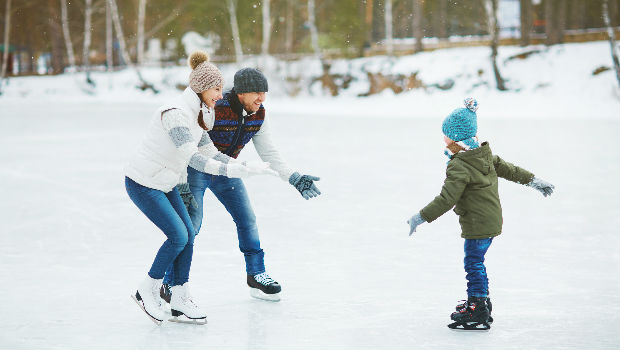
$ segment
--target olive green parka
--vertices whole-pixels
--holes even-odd
[[[455,154],[449,162],[446,171],[446,178],[440,194],[430,203],[420,211],[421,217],[430,223],[454,207],[454,212],[458,215],[462,231],[461,236],[467,239],[480,239],[494,237],[500,234],[502,230],[502,211],[498,191],[498,176],[522,184],[528,184],[535,176],[530,172],[503,160],[498,156],[492,154],[489,144],[485,141],[479,148]]]

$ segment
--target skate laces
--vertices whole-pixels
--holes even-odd
[[[262,284],[266,286],[272,284],[272,283],[276,283],[267,273],[263,272],[263,273],[255,275],[254,274],[254,278],[257,282]]]

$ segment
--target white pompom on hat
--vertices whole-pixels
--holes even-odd
[[[209,55],[203,51],[195,51],[188,57],[188,63],[192,71],[189,77],[189,85],[192,90],[197,93],[200,93],[211,88],[224,85],[224,82],[222,74],[216,66],[209,62]]]

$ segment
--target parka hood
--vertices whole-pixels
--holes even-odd
[[[453,159],[460,159],[485,175],[488,175],[493,167],[493,156],[488,142],[483,142],[479,148],[472,150],[455,154]]]

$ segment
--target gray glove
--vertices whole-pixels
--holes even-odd
[[[321,193],[314,183],[314,181],[319,181],[321,178],[309,175],[300,175],[297,171],[289,177],[289,183],[295,187],[306,200],[317,196],[321,194]]]
[[[425,222],[426,222],[424,218],[423,219],[421,215],[422,214],[418,213],[414,215],[406,222],[410,225],[410,229],[409,236],[411,236],[413,232],[416,232],[416,228],[421,224]]]
[[[198,208],[198,204],[191,192],[188,183],[181,183],[183,184],[178,184],[176,187],[180,194],[185,206],[189,213],[191,207],[192,208],[196,209]]]
[[[537,190],[542,193],[545,197],[549,196],[553,193],[554,187],[552,184],[541,179],[535,177],[531,180],[532,181],[526,185]]]

